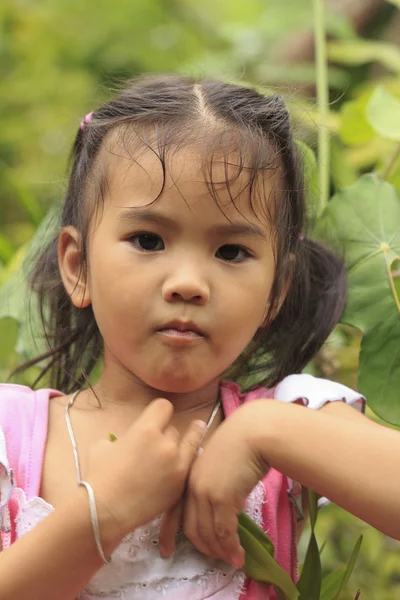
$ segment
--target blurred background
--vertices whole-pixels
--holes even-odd
[[[111,3],[104,0],[40,0],[2,0],[0,4],[0,288],[20,269],[27,246],[50,209],[63,195],[68,152],[82,117],[102,103],[126,78],[149,72],[172,72],[205,77],[216,77],[278,91],[286,97],[295,125],[297,137],[316,149],[318,117],[316,106],[312,0],[300,0],[121,0]],[[364,110],[377,81],[383,82],[394,96],[400,98],[400,12],[396,7],[396,0],[326,0],[327,16],[330,100],[329,128],[331,139],[331,193],[351,184],[363,173],[373,170],[390,150],[393,142],[374,133],[365,118]],[[353,599],[358,588],[362,590],[360,600],[394,600],[400,598],[400,543],[380,534],[335,506],[329,506],[320,513],[316,535],[320,544],[327,540],[322,555],[324,570],[328,572],[347,562],[357,537],[364,534],[361,552],[345,598]],[[357,364],[360,339],[355,331],[340,325],[310,367],[311,372],[357,387]],[[0,379],[4,381],[19,361],[32,356],[32,348],[20,331],[26,324],[26,315],[5,313],[0,306]],[[392,183],[400,190],[400,170],[392,169]],[[15,380],[32,385],[33,370]]]

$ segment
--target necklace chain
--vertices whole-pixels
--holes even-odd
[[[75,462],[77,480],[79,484],[81,480],[81,474],[80,470],[79,459],[76,442],[69,413],[69,410],[72,406],[80,390],[77,390],[71,397],[67,405],[65,411],[65,417],[68,430],[73,450]]]
[[[71,397],[65,408],[65,418],[67,427],[73,450],[76,471],[76,475],[78,483],[82,482],[81,481],[81,475],[78,452],[76,442],[72,425],[69,413],[69,410],[72,406],[78,394],[82,390],[77,390]],[[217,401],[209,418],[207,424],[206,428],[206,432],[209,430],[218,412],[221,407],[221,401],[219,397],[218,397]]]

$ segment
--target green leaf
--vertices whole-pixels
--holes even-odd
[[[11,318],[17,320],[18,338],[16,348],[17,353],[21,356],[24,361],[31,359],[48,349],[44,337],[40,319],[36,295],[29,288],[28,281],[30,268],[54,234],[54,222],[58,219],[59,209],[55,206],[45,218],[27,248],[23,247],[15,254],[12,260],[8,265],[1,277],[0,298],[0,318]]]
[[[333,183],[336,191],[350,185],[356,182],[359,176],[357,170],[348,158],[344,145],[338,137],[331,139],[331,167]]]
[[[318,498],[316,493],[308,488],[308,499],[310,518],[311,532],[303,566],[297,586],[300,593],[300,600],[320,600],[320,595],[322,574],[320,553],[314,532],[318,514]]]
[[[396,6],[400,9],[400,0],[386,0]]]
[[[238,518],[240,526],[246,529],[265,549],[273,558],[274,556],[274,546],[272,542],[262,529],[243,511]]]
[[[287,572],[283,570],[273,558],[273,544],[266,535],[245,513],[240,513],[238,521],[238,532],[241,544],[245,551],[245,564],[243,568],[246,574],[253,580],[273,585],[278,595],[281,600],[297,600],[299,596],[298,590],[293,582]]]
[[[9,365],[10,357],[12,356],[16,341],[17,337],[17,329],[16,322],[12,319],[0,319],[0,367],[5,367],[6,369]]]
[[[112,433],[109,433],[109,440],[112,442],[117,441],[118,438]]]
[[[397,296],[400,300],[400,260],[396,260],[392,262],[391,269],[391,274],[393,278],[394,285]]]
[[[327,541],[325,540],[322,544],[319,549],[320,556],[322,556],[322,554],[326,546]]]
[[[321,572],[321,565],[320,554],[314,531],[311,531],[310,537],[302,570],[297,586],[300,593],[300,600],[320,600],[321,582],[322,577]]]
[[[34,225],[38,226],[41,222],[43,218],[43,213],[40,206],[35,197],[27,187],[20,180],[13,170],[8,167],[3,161],[0,164],[1,169],[2,183],[7,185],[16,195],[20,204],[23,206],[27,214]]]
[[[354,569],[355,564],[359,553],[363,538],[362,534],[358,539],[355,545],[351,556],[342,579],[339,589],[335,595],[332,600],[339,600],[340,594],[346,585]]]
[[[358,377],[360,390],[366,395],[369,407],[380,417],[395,426],[400,426],[400,408],[399,397],[400,365],[399,324],[388,318],[387,322],[380,324],[366,336],[363,339],[361,343],[359,373]]]
[[[315,65],[311,62],[308,64],[304,62],[300,62],[293,64],[274,63],[271,61],[267,62],[262,62],[256,69],[256,74],[257,80],[266,81],[271,85],[275,85],[284,81],[286,85],[303,83],[308,84],[315,83]],[[349,74],[342,69],[330,67],[328,74],[329,87],[342,90],[350,84]]]
[[[344,103],[340,111],[341,120],[340,123],[339,134],[341,138],[346,144],[355,145],[365,144],[376,136],[375,132],[368,121],[366,115],[366,110],[370,99],[370,95],[362,94],[354,100]]]
[[[367,119],[372,128],[380,135],[385,138],[395,141],[400,141],[400,101],[391,94],[382,86],[378,86],[375,90],[367,106],[366,113]]]
[[[37,298],[28,289],[22,268],[20,269],[0,288],[0,319],[7,318],[13,318],[17,323],[17,329],[18,335],[15,349],[23,361],[28,360],[47,350],[47,347],[45,343],[37,306]],[[8,348],[11,353],[14,348]]]
[[[13,255],[11,259],[7,265],[2,271],[0,275],[0,286],[1,286],[10,279],[18,274],[21,270],[24,259],[26,252],[26,246],[21,246]],[[4,306],[0,303],[0,319],[4,310]],[[1,288],[0,290],[0,296],[1,294]],[[7,314],[2,316],[8,316]]]
[[[320,600],[332,600],[339,590],[346,570],[345,567],[339,569],[331,572],[323,578],[321,587],[321,591]]]
[[[310,521],[312,531],[314,531],[317,518],[318,514],[318,499],[317,494],[313,491],[309,489],[308,490],[308,501],[309,503]]]
[[[398,387],[400,379],[400,361],[395,361],[400,343],[400,302],[397,295],[391,268],[392,263],[400,258],[400,200],[394,187],[372,175],[365,175],[355,184],[334,196],[319,222],[319,231],[344,251],[349,283],[349,292],[347,306],[341,322],[359,328],[364,334],[360,359],[360,373],[359,386],[362,393],[367,397],[370,407],[383,419],[394,424],[400,425],[400,404],[398,400]]]
[[[388,172],[386,171],[384,178],[395,187],[400,195],[400,153],[393,161],[393,154],[392,157],[392,161]],[[399,143],[395,146],[400,145]]]
[[[0,232],[0,261],[4,263],[7,263],[12,257],[14,253],[14,248],[12,244],[8,238]]]
[[[348,582],[354,568],[362,542],[362,536],[360,536],[357,541],[351,555],[348,565],[330,573],[323,578],[321,588],[321,592],[318,600],[339,600],[340,594]]]
[[[373,62],[380,62],[390,70],[396,73],[400,73],[400,51],[398,47],[393,44],[377,41],[363,40],[359,38],[353,41],[339,42],[332,42],[328,44],[328,57],[331,61],[342,64],[351,65],[361,65]]]

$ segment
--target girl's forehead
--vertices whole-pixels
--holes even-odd
[[[273,209],[273,198],[277,192],[278,178],[273,170],[255,175],[235,151],[227,152],[221,149],[208,154],[196,147],[183,147],[167,153],[162,157],[150,148],[141,148],[133,154],[127,151],[107,152],[106,165],[107,184],[104,196],[105,204],[104,208],[115,214],[123,209],[144,207],[158,203],[165,209],[178,211],[185,208],[202,216],[205,210],[216,217],[236,220],[241,218],[263,221],[268,227]]]

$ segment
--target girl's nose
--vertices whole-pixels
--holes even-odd
[[[170,302],[191,302],[196,304],[203,305],[209,301],[210,295],[210,289],[207,283],[194,269],[189,267],[175,272],[165,280],[162,290],[162,294],[165,301]]]

